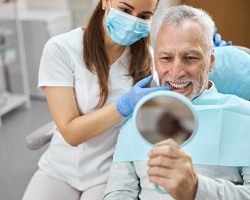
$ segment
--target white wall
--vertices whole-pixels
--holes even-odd
[[[55,10],[59,9],[60,10],[68,10],[69,8],[69,0],[17,0],[17,5],[19,13],[22,13],[23,11],[30,10],[40,10],[44,9]],[[13,15],[13,3],[5,3],[7,4],[2,4],[0,7],[0,16],[8,17],[8,15]]]
[[[24,0],[22,1],[27,1],[27,8],[30,9],[60,9],[64,10],[69,8],[69,1],[67,0]]]
[[[37,88],[37,77],[39,64],[42,51],[44,45],[49,38],[55,35],[68,31],[73,28],[72,25],[72,19],[68,2],[68,0],[46,0],[17,0],[17,4],[19,13],[19,18],[22,24],[23,28],[23,36],[25,44],[24,44],[26,52],[26,60],[29,76],[30,87],[31,91],[31,95],[36,95],[39,91],[41,93]],[[0,6],[0,17],[1,21],[0,28],[1,33],[1,28],[5,30],[7,29],[16,30],[14,18],[17,13],[13,7],[14,3],[8,3]],[[16,56],[15,61],[10,68],[10,72],[11,91],[19,93],[23,90],[21,85],[22,79],[20,67],[19,56]],[[18,43],[16,41],[16,35],[14,34],[12,39],[9,37],[14,47],[15,45],[14,52],[19,55],[18,47]],[[0,64],[0,88],[5,87],[2,82],[1,63]],[[9,52],[8,55],[12,55]]]
[[[69,0],[69,3],[71,11],[72,11],[74,27],[84,27],[87,23],[98,1],[99,0]]]

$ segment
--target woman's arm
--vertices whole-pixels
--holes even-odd
[[[92,113],[84,115],[80,115],[76,101],[75,93],[73,87],[44,87],[45,92],[48,104],[53,118],[56,124],[58,129],[64,138],[66,142],[73,146],[76,146],[97,136],[104,132],[110,128],[123,119],[122,115],[117,111],[115,103],[112,103]]]

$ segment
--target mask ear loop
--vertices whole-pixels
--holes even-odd
[[[109,0],[110,9],[110,11],[112,7],[111,6],[111,0]]]

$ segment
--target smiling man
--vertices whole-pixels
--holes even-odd
[[[182,94],[191,99],[192,99],[200,95],[204,90],[209,88],[208,73],[213,70],[214,62],[212,31],[213,22],[205,18],[198,19],[196,23],[192,19],[187,19],[183,21],[179,21],[177,17],[171,22],[166,23],[165,25],[160,27],[156,40],[155,51],[155,63],[157,72],[160,79],[160,84],[163,85],[170,86],[172,90]],[[204,31],[205,26],[209,27]]]
[[[154,199],[161,200],[173,199],[180,200],[203,200],[218,199],[222,200],[235,199],[245,200],[250,199],[250,157],[248,151],[250,147],[250,138],[249,134],[250,126],[250,102],[233,95],[225,95],[218,93],[215,86],[209,79],[209,74],[213,69],[215,61],[213,42],[214,23],[207,13],[199,9],[183,5],[166,9],[162,16],[156,37],[154,56],[155,66],[161,86],[169,86],[171,90],[182,94],[191,100],[197,113],[199,127],[194,138],[188,144],[185,148],[179,148],[177,143],[172,140],[166,140],[156,144],[154,148],[150,149],[140,136],[131,118],[127,119],[120,132],[108,183],[104,196],[104,200],[133,199],[150,200]],[[166,194],[161,194],[154,190],[152,182],[165,189]]]

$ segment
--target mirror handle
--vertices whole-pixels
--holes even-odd
[[[155,184],[153,184],[154,189],[158,192],[162,194],[167,194],[167,191],[162,187]]]

